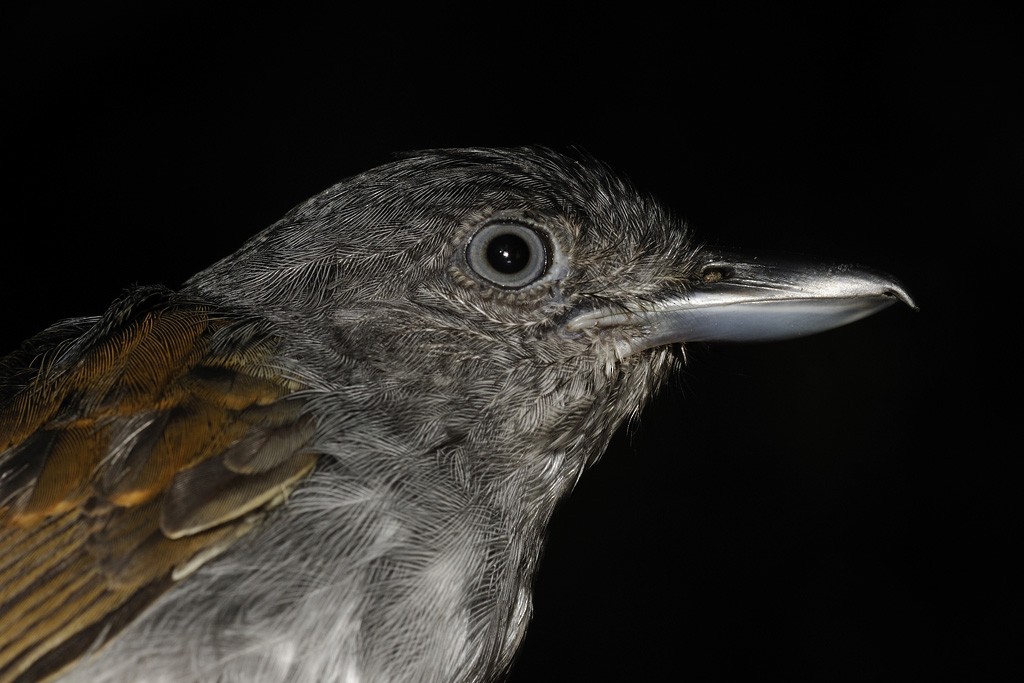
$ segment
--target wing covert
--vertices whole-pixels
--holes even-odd
[[[277,360],[278,343],[269,323],[222,314],[197,304],[177,301],[167,289],[144,289],[127,295],[99,319],[44,332],[0,364],[6,375],[0,396],[0,682],[45,679],[121,629],[162,593],[249,531],[312,470],[318,457],[313,448],[314,422],[305,410],[301,384],[286,377]]]

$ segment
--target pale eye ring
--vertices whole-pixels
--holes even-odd
[[[519,289],[534,283],[546,273],[550,261],[546,240],[536,229],[520,223],[501,221],[486,224],[472,237],[467,248],[466,257],[468,264],[477,275],[500,287],[508,289]]]

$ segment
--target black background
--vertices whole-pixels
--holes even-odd
[[[922,311],[894,307],[855,325],[804,340],[760,346],[694,345],[689,366],[585,478],[555,519],[536,592],[536,615],[511,680],[615,679],[764,680],[978,679],[1019,650],[1019,634],[996,621],[1015,610],[1017,576],[1006,565],[1021,536],[1006,461],[1020,451],[1013,437],[1016,321],[1015,249],[1021,226],[1022,119],[1007,106],[1020,96],[1021,27],[1000,14],[972,14],[887,3],[813,9],[698,8],[665,14],[642,8],[574,4],[556,11],[491,5],[445,14],[300,7],[270,11],[199,8],[186,3],[160,9],[36,9],[9,16],[3,29],[4,196],[0,286],[4,352],[57,318],[97,313],[132,282],[178,285],[308,196],[399,151],[426,147],[524,144],[577,145],[608,162],[688,219],[708,242],[746,251],[787,250],[875,266],[901,278]]]

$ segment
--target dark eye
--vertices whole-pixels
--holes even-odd
[[[524,287],[538,280],[547,271],[548,259],[545,241],[536,230],[521,224],[500,222],[486,225],[474,235],[469,244],[466,255],[469,265],[478,275],[499,286],[512,289]]]

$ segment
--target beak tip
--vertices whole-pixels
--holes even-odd
[[[919,312],[920,308],[903,285],[890,277],[884,288],[883,294],[888,297],[895,299],[905,304],[915,312]]]

